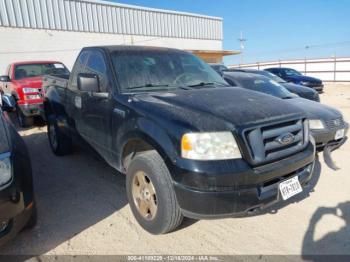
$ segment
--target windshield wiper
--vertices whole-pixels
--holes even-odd
[[[149,87],[153,88],[151,87],[173,87],[186,90],[190,90],[188,88],[184,86],[180,86],[165,84],[147,84],[143,85],[130,87],[127,88],[127,90],[140,89]]]
[[[296,97],[294,96],[287,96],[283,97],[283,99],[294,99]]]
[[[190,85],[187,86],[190,87],[199,87],[212,86],[217,85],[224,86],[228,86],[222,83],[216,82],[201,82],[196,84]]]
[[[149,87],[169,87],[169,85],[165,84],[146,84],[144,85],[129,87],[126,89],[139,89]]]

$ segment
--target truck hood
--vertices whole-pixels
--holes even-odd
[[[4,119],[0,108],[0,154],[6,152],[7,152],[11,149],[9,149],[9,145],[7,133],[5,127]]]
[[[133,99],[138,102],[138,109],[149,111],[148,115],[159,116],[162,120],[179,121],[190,128],[204,131],[227,130],[237,127],[241,127],[253,124],[274,120],[280,120],[289,117],[305,117],[305,113],[297,107],[278,98],[237,87],[217,88],[209,88],[194,90],[181,90],[175,92],[138,94]]]
[[[40,88],[42,87],[42,83],[43,77],[41,76],[37,76],[39,77],[34,77],[26,78],[18,80],[13,80],[13,83],[18,87],[22,87],[20,88],[27,87],[36,88]]]
[[[312,101],[302,98],[293,98],[295,99],[284,100],[287,102],[304,110],[306,114],[308,119],[320,119],[325,121],[332,120],[342,117],[342,116],[341,112],[336,109],[329,106],[324,105],[320,103]]]
[[[318,93],[316,91],[310,88],[295,84],[291,83],[281,83],[284,87],[288,89],[289,91],[304,95],[310,97]]]
[[[287,79],[290,80],[296,81],[299,82],[305,82],[315,83],[319,83],[323,82],[319,79],[312,77],[302,75],[298,76],[300,75],[296,76],[288,76]]]

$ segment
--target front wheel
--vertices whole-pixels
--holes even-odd
[[[57,124],[57,120],[55,118],[51,117],[48,121],[47,125],[47,129],[50,146],[54,154],[58,156],[62,156],[67,155],[72,152],[72,143],[71,139],[62,133]]]
[[[147,152],[139,154],[132,160],[127,170],[126,185],[127,195],[131,209],[138,223],[147,231],[153,234],[164,234],[174,230],[176,228],[181,224],[183,217],[179,206],[177,202],[175,193],[172,184],[172,180],[168,169],[160,155],[155,151],[147,151]]]

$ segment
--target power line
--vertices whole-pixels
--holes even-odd
[[[287,49],[283,49],[271,51],[267,51],[255,52],[249,54],[252,55],[261,55],[270,54],[274,54],[279,53],[277,54],[294,52],[312,49],[317,48],[327,47],[332,46],[345,45],[350,44],[350,41],[344,41],[342,42],[338,42],[319,44],[311,45],[307,45],[303,47],[291,48]]]

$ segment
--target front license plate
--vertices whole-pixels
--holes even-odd
[[[345,133],[345,129],[339,129],[341,130],[337,130],[335,136],[335,140],[342,139],[344,137]]]
[[[302,188],[298,179],[298,177],[294,177],[292,178],[287,180],[279,184],[279,189],[281,193],[283,200],[286,200],[297,194],[302,192]]]

